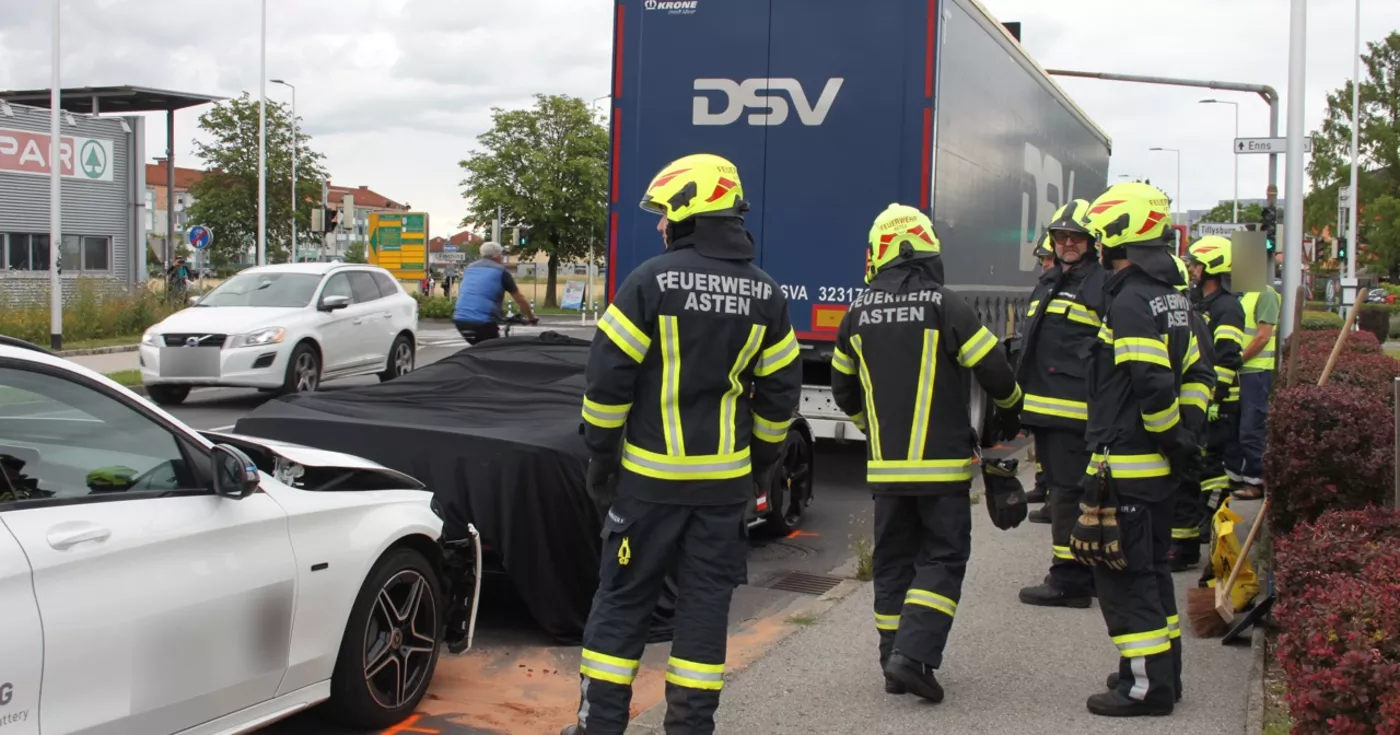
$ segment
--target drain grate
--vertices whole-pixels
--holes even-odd
[[[817,596],[824,594],[832,589],[844,580],[840,578],[823,575],[791,571],[778,576],[766,586],[771,589],[786,591]]]

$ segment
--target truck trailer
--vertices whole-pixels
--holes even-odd
[[[745,219],[758,247],[758,264],[782,285],[803,350],[804,386],[801,410],[817,438],[864,440],[830,398],[830,361],[837,329],[851,301],[863,291],[867,235],[874,217],[894,201],[919,207],[932,217],[940,242],[949,286],[969,299],[995,334],[1011,338],[1040,269],[1031,249],[1058,207],[1077,196],[1092,198],[1105,189],[1111,141],[1025,51],[1014,35],[975,0],[620,0],[615,4],[607,284],[609,300],[630,271],[664,247],[655,231],[656,217],[637,206],[652,176],[668,162],[693,152],[723,155],[737,165],[751,209]]]

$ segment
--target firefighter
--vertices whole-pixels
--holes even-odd
[[[1230,291],[1229,278],[1232,266],[1232,245],[1229,239],[1218,236],[1207,236],[1190,245],[1186,259],[1194,287],[1193,294],[1197,302],[1196,310],[1208,325],[1209,334],[1202,341],[1209,347],[1216,381],[1208,405],[1208,422],[1202,438],[1205,449],[1197,493],[1187,493],[1179,502],[1173,532],[1172,571],[1183,571],[1200,562],[1200,545],[1209,542],[1209,510],[1214,492],[1229,493],[1229,480],[1225,472],[1224,451],[1238,432],[1240,390],[1236,378],[1243,363],[1244,331],[1244,312],[1238,297]],[[1183,389],[1183,402],[1187,398]]]
[[[957,608],[971,545],[970,491],[977,438],[970,421],[966,371],[971,370],[996,405],[996,424],[1003,438],[1016,436],[1022,394],[1002,346],[962,297],[945,288],[940,246],[929,217],[916,208],[894,203],[876,218],[869,235],[866,276],[869,289],[855,299],[842,321],[833,355],[832,392],[837,405],[867,434],[867,477],[875,502],[873,564],[875,591],[874,614],[886,691],[897,695],[909,691],[935,703],[945,696],[935,676]]]
[[[1070,202],[1056,212],[1048,228],[1060,266],[1044,273],[1030,298],[1028,337],[1017,377],[1025,392],[1022,423],[1033,430],[1037,458],[1045,468],[1050,499],[1048,505],[1052,528],[1052,554],[1049,574],[1043,583],[1021,589],[1019,599],[1027,605],[1089,608],[1094,593],[1092,569],[1074,560],[1070,550],[1070,533],[1079,514],[1080,484],[1090,454],[1084,435],[1088,414],[1084,360],[1102,325],[1105,272],[1098,262],[1094,239],[1087,228],[1088,202],[1081,199]]]
[[[1180,688],[1180,628],[1168,559],[1177,478],[1199,462],[1199,448],[1192,440],[1192,428],[1205,420],[1204,411],[1194,402],[1180,402],[1182,384],[1201,383],[1202,364],[1192,327],[1189,298],[1176,289],[1183,281],[1170,254],[1170,202],[1160,190],[1143,183],[1123,183],[1107,189],[1089,208],[1089,229],[1099,242],[1109,304],[1098,337],[1088,354],[1088,420],[1086,436],[1093,454],[1085,475],[1081,514],[1071,534],[1071,549],[1077,560],[1093,566],[1095,588],[1110,636],[1120,652],[1118,672],[1108,679],[1109,690],[1087,698],[1089,712],[1107,716],[1170,715]]]
[[[747,208],[736,166],[721,157],[698,153],[668,164],[651,182],[640,206],[657,215],[666,250],[642,264],[623,282],[600,322],[589,356],[583,410],[590,496],[605,509],[599,585],[583,635],[579,721],[563,729],[565,735],[618,735],[627,727],[631,697],[652,614],[667,573],[673,571],[679,588],[673,641],[666,674],[666,733],[709,734],[724,680],[727,619],[733,589],[746,581],[746,516],[757,490],[772,473],[800,398],[801,362],[784,295],[774,280],[751,262],[757,253],[742,218]]]
[[[1044,236],[1038,241],[1033,251],[1033,255],[1040,260],[1042,274],[1046,273],[1057,265],[1051,233],[1047,230]],[[1036,469],[1033,488],[1026,496],[1027,503],[1044,503],[1048,497],[1048,487],[1044,467],[1037,453]],[[1051,522],[1049,506],[1045,505],[1035,511],[1029,513],[1027,518],[1030,522],[1047,524]]]

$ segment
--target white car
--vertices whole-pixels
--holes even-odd
[[[185,308],[150,328],[143,336],[140,348],[141,379],[151,399],[162,405],[179,405],[194,386],[246,387],[288,393],[316,390],[322,380],[372,374],[386,381],[413,370],[418,319],[416,302],[384,268],[332,263],[301,263],[262,266],[243,270]]]
[[[8,735],[243,734],[325,701],[328,714],[355,728],[384,729],[411,713],[429,685],[443,641],[456,653],[471,645],[480,575],[480,544],[474,527],[456,540],[443,540],[443,520],[430,492],[412,478],[358,457],[238,436],[199,433],[104,376],[16,340],[0,336],[0,622],[0,731]]]

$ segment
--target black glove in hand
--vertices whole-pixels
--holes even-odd
[[[601,508],[607,508],[612,504],[616,497],[618,473],[618,463],[615,457],[595,456],[590,458],[587,470],[586,490],[591,499]]]
[[[1008,530],[1018,526],[1027,518],[1026,495],[1024,489],[1017,477],[1018,460],[1012,459],[1001,459],[995,460],[983,458],[982,473],[987,501],[988,512],[994,525],[1001,530]]]
[[[1173,451],[1168,457],[1173,475],[1181,482],[1199,482],[1203,460],[1201,448],[1193,442],[1185,442]]]
[[[1011,441],[1017,438],[1021,428],[1021,424],[1019,416],[1020,411],[1017,406],[1010,409],[995,408],[994,420],[999,433],[999,441]]]

